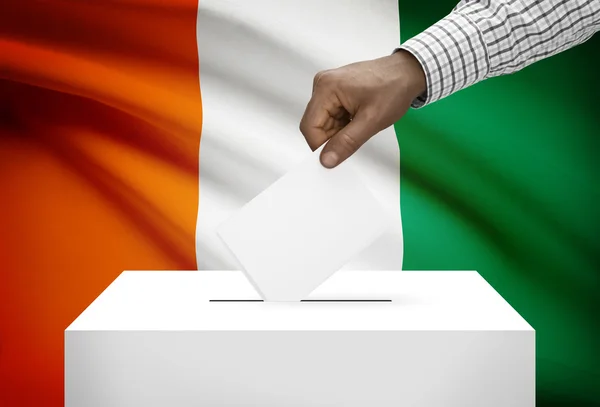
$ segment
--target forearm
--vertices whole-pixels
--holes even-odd
[[[428,89],[413,102],[413,107],[420,107],[441,99],[459,90],[491,77],[513,73],[535,62],[571,48],[588,40],[600,27],[600,0],[462,0],[449,15],[420,34],[405,42],[400,48],[412,53],[420,63],[425,73]]]

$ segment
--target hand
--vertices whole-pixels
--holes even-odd
[[[369,61],[355,63],[335,69],[320,72],[314,77],[312,97],[307,106],[300,124],[300,130],[313,151],[317,149],[326,142],[320,157],[322,165],[328,168],[333,168],[348,158],[373,136],[398,121],[406,112],[414,99],[426,90],[426,82],[424,73],[420,64],[409,52],[401,50],[392,55]]]

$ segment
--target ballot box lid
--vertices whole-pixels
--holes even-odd
[[[341,271],[335,274],[301,302],[263,302],[241,271],[125,271],[81,313],[66,331],[129,331],[134,330],[179,331],[412,331],[436,330],[453,331],[475,330],[484,331],[496,330],[533,331],[530,325],[475,271]]]

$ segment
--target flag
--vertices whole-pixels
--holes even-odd
[[[320,70],[391,53],[399,41],[398,5],[395,1],[317,0],[291,1],[267,0],[101,0],[79,1],[6,0],[0,14],[0,240],[0,322],[0,405],[20,406],[31,405],[58,406],[63,404],[63,331],[124,269],[175,270],[237,268],[214,232],[219,223],[277,179],[310,151],[297,127],[310,94],[313,76]],[[398,216],[391,232],[350,264],[351,268],[385,269],[402,267],[402,241],[399,204],[399,149],[393,129],[388,129],[362,149],[356,157],[357,165],[376,196]]]
[[[376,0],[2,0],[0,7],[0,406],[63,406],[63,330],[125,269],[178,270],[234,269],[235,265],[216,239],[215,226],[310,152],[297,128],[317,71],[388,54],[404,39],[412,37],[449,13],[458,0],[401,2],[399,19],[398,1]],[[598,315],[599,257],[598,106],[594,98],[600,88],[596,57],[600,37],[516,74],[483,82],[418,111],[412,110],[393,128],[370,140],[356,156],[360,173],[374,193],[398,215],[393,232],[348,264],[348,268],[430,270],[476,269],[537,331],[537,404],[574,406],[598,404]]]
[[[216,234],[216,228],[236,210],[249,201],[304,158],[311,151],[298,128],[305,106],[310,98],[314,76],[319,71],[390,54],[399,43],[398,3],[394,1],[308,0],[302,2],[270,0],[246,1],[201,0],[199,4],[197,28],[203,120],[199,159],[200,188],[197,233],[197,260],[199,269],[222,270],[237,269],[237,264]],[[403,248],[399,202],[400,176],[398,143],[393,128],[389,128],[365,144],[353,158],[360,174],[377,198],[395,216],[389,232],[344,268],[373,270],[384,269],[401,269]]]

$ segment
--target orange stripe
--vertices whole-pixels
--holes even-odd
[[[197,0],[160,0],[29,1],[11,0],[0,16],[3,31],[0,40],[0,240],[0,405],[23,406],[35,405],[63,406],[63,329],[124,269],[195,269],[195,228],[198,200],[198,150],[202,120],[196,39]]]

